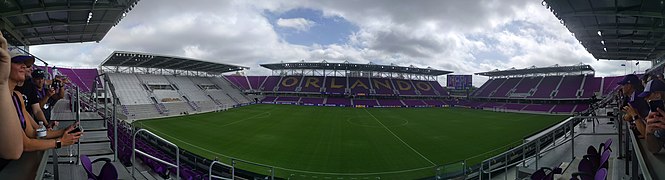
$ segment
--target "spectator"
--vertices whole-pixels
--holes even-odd
[[[655,153],[660,151],[662,149],[665,142],[665,117],[662,116],[665,115],[665,109],[658,108],[656,112],[650,112],[646,119],[646,135],[645,137],[647,145],[647,149],[651,152]],[[648,82],[645,88],[644,92],[639,95],[639,97],[644,97],[650,101],[665,100],[665,82],[659,79],[655,79]]]
[[[57,100],[64,98],[65,94],[65,92],[64,85],[70,83],[69,79],[66,76],[56,75],[50,83],[47,84],[51,85],[56,92],[55,94],[51,99],[55,100],[53,102],[53,103],[57,102]]]
[[[41,139],[37,139],[37,131],[34,127],[38,126],[26,110],[24,99],[22,94],[15,90],[11,95],[15,103],[13,106],[15,107],[17,116],[20,120],[24,133],[22,133],[23,147],[23,151],[26,152],[44,150],[55,148],[59,148],[63,146],[68,146],[74,144],[81,137],[82,133],[80,132],[74,133],[70,133],[78,124],[73,124],[65,129],[59,130],[52,130],[46,131],[46,135]],[[16,52],[10,52],[12,61],[9,79],[9,89],[15,89],[19,82],[25,81],[27,69],[34,63],[34,57]]]
[[[623,96],[625,97],[626,105],[621,108],[625,113],[623,119],[626,121],[631,122],[632,127],[638,131],[640,135],[644,135],[645,133],[646,124],[645,119],[648,115],[649,111],[648,105],[644,98],[638,96],[644,89],[641,81],[635,74],[626,75],[623,80],[617,83],[621,86],[621,91]]]
[[[652,76],[651,74],[647,73],[648,74],[644,74],[641,79],[642,81],[642,85],[645,86],[646,86],[647,82],[651,80]]]
[[[0,120],[0,144],[2,144],[0,147],[0,172],[4,168],[9,161],[19,159],[23,150],[23,142],[19,137],[23,134],[21,130],[21,124],[16,111],[8,107],[13,107],[10,85],[13,83],[9,80],[11,66],[12,67],[13,63],[10,63],[11,58],[9,53],[7,40],[0,34],[0,108]]]
[[[27,80],[23,83],[22,87],[17,88],[24,96],[27,102],[26,110],[32,115],[33,119],[39,122],[43,122],[50,129],[50,122],[49,124],[50,116],[50,104],[47,104],[50,99],[55,93],[55,89],[49,89],[45,87],[46,76],[46,72],[40,69],[35,69],[31,74],[30,78],[26,77]]]

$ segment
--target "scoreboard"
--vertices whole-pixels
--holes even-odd
[[[455,89],[468,89],[472,87],[472,75],[447,75],[447,87],[451,87]]]

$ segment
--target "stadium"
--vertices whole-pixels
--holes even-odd
[[[451,70],[408,65],[319,60],[298,60],[260,64],[266,75],[246,75],[257,69],[213,59],[203,59],[137,51],[114,50],[96,68],[54,67],[37,57],[48,74],[68,77],[71,83],[66,86],[67,96],[54,106],[51,117],[65,125],[79,122],[86,134],[75,146],[67,148],[27,153],[0,172],[0,179],[42,179],[45,171],[54,172],[54,179],[164,179],[468,179],[555,179],[576,177],[584,179],[663,179],[664,156],[646,151],[646,140],[639,138],[629,122],[623,121],[621,83],[626,76],[597,76],[595,68],[587,64],[536,66],[460,74]],[[658,12],[647,7],[628,13],[601,10],[626,8],[630,3],[619,0],[597,6],[565,0],[544,0],[543,5],[554,13],[595,59],[651,61],[653,67],[637,75],[663,74],[663,49],[658,35],[664,34],[655,22],[661,17],[624,22],[618,20],[630,16],[650,16]],[[1,30],[13,48],[29,53],[29,45],[98,41],[139,2],[122,0],[93,6],[95,14],[105,14],[97,21],[83,12],[92,10],[82,5],[78,9],[45,3],[54,8],[34,9],[29,13],[72,18],[58,23],[43,23],[35,19],[19,20],[27,11],[28,2],[18,1],[17,9],[4,11]],[[474,75],[490,79],[477,88],[473,86]],[[590,160],[597,164],[592,172],[585,172]],[[58,27],[68,27],[68,32],[56,32]]]

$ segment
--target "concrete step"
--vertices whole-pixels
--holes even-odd
[[[99,120],[97,121],[81,121],[81,124],[84,130],[88,131],[91,130],[105,130],[105,124],[103,120]],[[74,121],[57,121],[59,122],[59,126],[60,128],[64,128],[76,122]]]
[[[75,114],[71,112],[59,113],[54,112],[51,119],[53,120],[60,121],[72,121],[76,119],[76,115]],[[82,121],[89,120],[102,120],[103,118],[96,112],[81,112],[80,115],[80,117]]]
[[[84,135],[82,136],[80,140],[82,144],[92,143],[109,142],[110,142],[108,137],[106,131],[88,131],[86,128],[84,131]]]
[[[93,156],[105,155],[109,155],[113,154],[113,152],[110,146],[110,142],[100,142],[96,143],[82,143],[80,146],[80,153],[84,155]],[[60,149],[57,150],[57,154],[61,157],[66,157],[72,155],[76,155],[78,151],[77,150],[77,145],[73,145],[69,147],[64,147]]]

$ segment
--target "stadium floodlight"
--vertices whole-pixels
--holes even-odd
[[[605,45],[605,44],[604,40],[601,40],[601,44]]]
[[[604,47],[603,49],[606,53],[607,52],[607,48]]]
[[[599,29],[599,31],[597,31],[597,34],[602,37],[602,33]]]
[[[86,21],[86,23],[89,23],[93,16],[93,12],[91,10],[88,15],[88,17]]]

